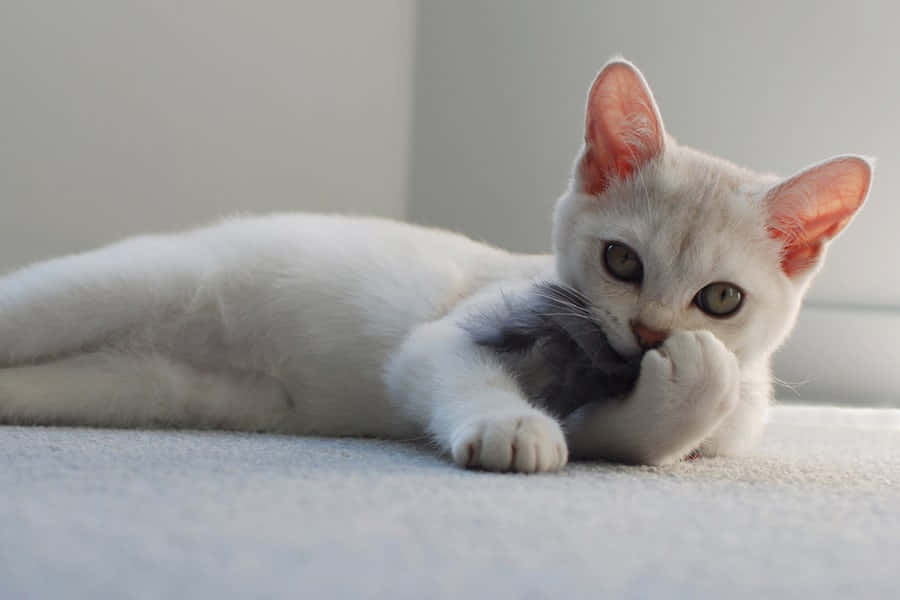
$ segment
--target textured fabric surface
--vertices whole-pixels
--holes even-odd
[[[739,459],[706,459],[658,469],[581,463],[553,475],[523,476],[461,471],[415,443],[304,438],[217,432],[145,431],[0,427],[0,598],[507,598],[759,598],[897,598],[900,585],[900,411],[787,408],[777,409],[763,441],[751,456]]]

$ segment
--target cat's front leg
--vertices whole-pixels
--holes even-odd
[[[565,438],[558,422],[533,406],[526,400],[513,377],[503,369],[491,352],[477,346],[465,331],[449,318],[424,325],[414,330],[389,363],[386,372],[386,380],[393,405],[406,418],[411,418],[426,430],[443,450],[460,466],[482,468],[494,471],[541,472],[558,470],[567,463],[568,453]]]
[[[620,403],[609,402],[590,405],[570,416],[566,422],[573,455],[589,458],[604,458],[642,464],[664,464],[681,459],[699,446],[734,409],[738,401],[740,375],[737,358],[709,331],[682,331],[674,334],[658,349],[648,351],[642,359],[640,376],[632,394]]]

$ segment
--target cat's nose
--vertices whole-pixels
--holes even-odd
[[[669,331],[660,331],[651,329],[640,322],[632,321],[632,329],[641,347],[645,350],[653,349],[661,345],[669,335]]]

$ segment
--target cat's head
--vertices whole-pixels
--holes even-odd
[[[758,174],[683,146],[666,134],[655,100],[640,71],[624,60],[613,60],[600,72],[588,93],[585,140],[577,159],[569,190],[557,202],[554,217],[554,245],[560,278],[589,297],[606,326],[612,345],[622,355],[634,355],[659,342],[672,330],[712,330],[742,361],[766,357],[782,343],[792,327],[804,294],[823,261],[828,243],[847,225],[866,198],[873,172],[870,162],[859,156],[842,156],[814,165],[787,179]]]

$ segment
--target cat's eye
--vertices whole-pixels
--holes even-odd
[[[735,313],[740,307],[743,301],[743,293],[740,288],[731,283],[723,282],[716,282],[708,285],[701,289],[695,297],[694,302],[699,308],[710,316],[719,317],[728,317]]]
[[[609,242],[604,249],[604,261],[607,271],[614,277],[622,281],[635,282],[640,282],[643,277],[643,267],[639,256],[630,247],[618,242]]]

